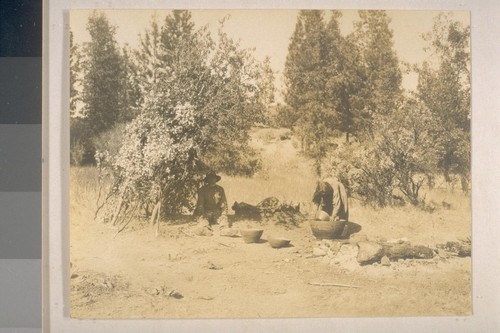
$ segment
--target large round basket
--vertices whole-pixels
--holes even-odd
[[[332,222],[333,221],[328,221],[310,220],[310,224],[313,235],[318,239],[338,239],[341,235],[347,222],[346,220],[340,220]]]
[[[242,229],[244,230],[240,230],[240,232],[245,243],[255,243],[259,241],[262,235],[264,230],[262,229]]]

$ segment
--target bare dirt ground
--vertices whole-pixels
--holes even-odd
[[[235,221],[234,228],[258,227],[264,229],[261,243],[247,244],[239,237],[232,238],[215,235],[210,237],[196,236],[192,233],[194,222],[188,218],[181,221],[162,221],[159,236],[155,237],[154,227],[143,221],[135,221],[118,235],[115,227],[93,221],[96,188],[92,170],[74,168],[72,172],[70,244],[71,275],[70,280],[71,317],[83,318],[228,318],[380,316],[430,316],[467,315],[471,313],[471,258],[436,256],[432,259],[401,260],[386,266],[380,264],[361,266],[356,261],[357,247],[355,241],[343,245],[336,256],[313,256],[313,249],[319,245],[306,220],[295,228],[253,221]],[[427,199],[446,204],[430,213],[411,207],[372,209],[352,200],[351,213],[352,221],[360,225],[362,229],[357,233],[375,241],[406,238],[413,244],[430,246],[471,236],[469,197],[447,189],[429,191]],[[297,153],[291,141],[267,138],[261,133],[254,145],[260,146],[265,163],[263,172],[251,179],[224,176],[220,184],[226,188],[229,202],[244,201],[254,204],[268,196],[277,196],[280,200],[301,202],[309,199],[313,189],[314,180],[309,174],[309,166]],[[267,241],[272,235],[292,239],[290,248],[273,249]],[[350,287],[315,285],[327,283],[345,284]],[[277,172],[276,165],[283,165]]]

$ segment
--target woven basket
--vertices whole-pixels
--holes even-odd
[[[341,235],[347,222],[346,220],[340,220],[332,222],[333,221],[328,221],[310,220],[310,224],[313,235],[318,239],[338,239]]]
[[[245,243],[255,243],[259,241],[261,236],[262,236],[264,230],[262,229],[242,229],[244,230],[240,230],[240,232]]]

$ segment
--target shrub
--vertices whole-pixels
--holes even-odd
[[[415,100],[409,98],[399,109],[391,113],[389,117],[385,117],[377,120],[377,131],[372,142],[362,144],[357,143],[345,144],[334,151],[329,160],[326,170],[337,175],[347,186],[351,193],[358,195],[361,199],[367,203],[383,206],[393,203],[396,189],[403,194],[408,201],[414,205],[424,207],[420,193],[421,187],[432,179],[437,170],[437,164],[439,157],[443,152],[442,146],[437,138],[437,123],[427,108]]]

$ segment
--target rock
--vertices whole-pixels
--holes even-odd
[[[397,239],[391,239],[386,242],[389,244],[408,244],[410,243],[408,239],[405,237]]]
[[[203,226],[205,227],[200,227],[195,230],[195,234],[199,236],[211,236],[213,235],[213,231],[208,227],[207,227]]]
[[[441,258],[445,259],[449,258],[449,254],[445,251],[442,249],[438,249],[437,253],[439,258]]]
[[[356,244],[359,242],[369,241],[367,235],[363,234],[352,234],[349,239],[349,243],[352,244]]]
[[[150,288],[152,289],[148,290],[148,293],[153,296],[159,295],[160,294],[160,290],[156,288]]]
[[[175,290],[170,291],[168,294],[169,297],[174,297],[172,298],[180,299],[184,297],[182,294],[174,289]]]
[[[73,273],[75,274],[72,274],[70,278],[73,279],[78,277],[80,275]]]
[[[391,264],[390,260],[387,256],[383,256],[381,259],[381,265],[386,266],[390,266]]]
[[[338,241],[327,239],[323,239],[322,241],[322,245],[324,245],[326,247],[331,248],[336,246],[340,243]]]
[[[221,270],[222,268],[222,266],[216,265],[213,263],[209,261],[206,267],[207,268],[213,270]]]
[[[458,256],[461,257],[466,257],[471,256],[471,245],[469,244],[465,244],[459,249],[458,254]]]
[[[220,236],[231,237],[239,237],[239,231],[240,230],[236,229],[225,228],[220,230]]]
[[[362,265],[366,264],[370,264],[374,262],[378,261],[382,258],[383,254],[383,247],[378,243],[363,241],[365,242],[358,242],[359,252],[358,250],[357,261]]]
[[[319,257],[320,256],[325,256],[327,254],[326,251],[320,248],[313,248],[313,256]]]

